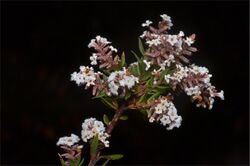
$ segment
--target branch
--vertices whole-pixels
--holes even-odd
[[[125,109],[126,111],[126,109],[125,105],[121,105],[121,107],[117,109],[115,114],[106,129],[106,131],[110,136],[114,128],[121,116],[124,111]],[[91,156],[88,166],[94,166],[100,158],[100,152],[97,152],[97,155]]]

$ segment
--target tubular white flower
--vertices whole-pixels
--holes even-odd
[[[167,22],[169,27],[167,28],[169,29],[173,26],[172,22],[171,17],[166,14],[161,14],[163,15],[159,15],[161,16],[163,20]]]
[[[116,52],[117,54],[117,49],[112,46],[109,46],[109,47],[111,50],[112,51]]]
[[[142,27],[148,27],[151,23],[152,25],[152,21],[148,20],[147,19],[145,23],[142,23]]]
[[[177,35],[167,35],[167,40],[172,46],[176,44],[177,42],[178,44]]]
[[[106,139],[110,136],[104,131],[106,130],[104,126],[103,122],[99,121],[94,118],[88,118],[90,119],[85,119],[84,123],[82,123],[82,129],[81,133],[83,141],[86,142],[90,139],[91,139],[96,135],[98,134],[98,139],[103,143],[105,147],[109,147],[109,141]]]
[[[105,38],[102,37],[98,35],[97,37],[96,35],[96,38],[91,40],[89,44],[88,45],[89,48],[93,47],[93,48],[97,45],[96,42],[98,42],[106,45],[112,43],[110,42]]]
[[[90,56],[91,65],[97,65],[97,57],[96,53],[93,53],[92,56]]]
[[[71,81],[75,81],[77,85],[86,84],[86,86],[87,88],[92,85],[95,85],[96,75],[98,73],[95,73],[92,67],[84,66],[80,66],[80,72],[75,72],[71,74]]]
[[[161,42],[159,36],[158,38],[146,41],[146,42],[149,46],[150,47],[154,46],[152,45],[157,46],[161,44]]]
[[[123,68],[124,69],[120,71],[116,71],[112,72],[108,78],[108,85],[110,93],[117,96],[118,95],[118,91],[119,87],[124,87],[122,88],[128,87],[126,88],[131,89],[135,84],[139,82],[139,79],[136,77],[132,75],[127,75],[127,69]]]
[[[191,39],[193,38],[188,37],[187,36],[185,41],[188,45],[189,46],[195,42]]]
[[[78,143],[80,140],[78,136],[74,134],[70,134],[72,135],[68,137],[68,136],[63,137],[59,138],[58,143],[57,141],[57,146],[64,145],[69,146],[70,147],[76,143]]]
[[[146,64],[146,66],[145,70],[147,71],[150,67],[151,62],[149,60],[149,62],[145,60],[142,61]]]
[[[151,108],[151,114],[149,117],[149,122],[160,121],[163,126],[169,125],[167,126],[167,130],[171,130],[175,127],[179,128],[181,124],[182,119],[180,115],[179,117],[177,114],[177,110],[173,103],[166,98],[165,97],[161,97],[157,100],[156,100],[158,104],[157,104],[152,107]]]

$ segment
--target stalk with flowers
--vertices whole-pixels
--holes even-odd
[[[182,31],[174,35],[169,34],[168,31],[173,25],[170,17],[163,13],[157,27],[152,26],[153,22],[148,20],[141,26],[147,28],[139,38],[139,45],[140,55],[132,51],[137,61],[127,65],[124,52],[119,56],[117,49],[113,47],[109,41],[105,38],[98,36],[89,43],[88,47],[96,50],[90,57],[91,65],[99,65],[100,71],[95,72],[93,67],[85,66],[80,66],[80,71],[71,74],[71,80],[75,82],[78,86],[85,86],[85,89],[92,88],[93,98],[101,100],[106,105],[115,111],[113,117],[109,117],[104,114],[103,121],[92,118],[85,119],[82,125],[81,137],[84,143],[90,143],[90,158],[88,162],[88,166],[93,166],[102,161],[104,166],[111,160],[117,160],[124,156],[120,154],[111,154],[113,155],[102,154],[102,150],[110,146],[109,138],[111,137],[113,129],[120,120],[124,120],[128,119],[123,114],[125,110],[137,110],[141,112],[143,116],[147,116],[150,123],[158,123],[170,130],[181,127],[182,118],[177,112],[174,102],[174,95],[183,92],[190,97],[192,102],[195,102],[197,107],[212,109],[215,96],[224,100],[224,91],[218,92],[214,86],[210,83],[210,78],[212,77],[207,68],[191,64],[188,58],[198,50],[191,45],[195,42],[195,34],[185,37]],[[83,145],[79,145],[80,138],[72,133],[70,137],[61,137],[57,143],[66,153],[59,155],[62,165],[75,165],[79,166],[83,164],[82,153]]]

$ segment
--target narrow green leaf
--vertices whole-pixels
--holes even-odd
[[[60,161],[62,166],[66,166],[66,164],[62,157],[60,157]]]
[[[127,120],[128,118],[128,116],[122,116],[121,115],[120,120]]]
[[[110,124],[109,123],[109,119],[107,115],[105,113],[103,116],[103,120],[106,125]]]
[[[147,102],[149,102],[159,97],[161,93],[159,92],[158,92],[154,94],[149,98],[148,98]]]
[[[111,159],[107,159],[102,165],[102,166],[106,166],[107,164],[110,160]]]
[[[78,166],[82,166],[84,161],[84,157],[79,164],[78,165]]]
[[[114,154],[110,155],[106,155],[101,157],[111,160],[118,160],[122,158],[124,156],[121,154]]]
[[[132,95],[130,91],[128,91],[125,96],[125,100],[128,100],[131,96]]]
[[[123,52],[121,56],[121,67],[125,67],[126,65],[125,53]]]
[[[145,52],[144,47],[140,38],[138,38],[138,41],[139,49],[142,55],[144,55]]]
[[[102,91],[99,93],[100,94],[94,97],[91,98],[93,99],[102,98],[103,97],[107,97],[107,94],[104,92]]]
[[[98,140],[98,134],[96,134],[92,140],[91,143],[90,148],[90,152],[91,156],[95,156],[97,152],[98,144],[99,143]]]
[[[112,108],[115,110],[117,109],[112,103],[112,101],[109,101],[108,98],[103,97],[101,98],[100,98],[103,103]]]

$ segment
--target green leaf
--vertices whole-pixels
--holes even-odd
[[[146,54],[145,53],[144,47],[140,38],[138,38],[138,41],[139,49],[142,55]]]
[[[116,106],[112,103],[111,99],[104,97],[102,97],[100,98],[103,103],[112,108],[115,110],[117,110]]]
[[[99,143],[98,140],[98,134],[96,134],[92,140],[91,143],[90,148],[90,152],[91,156],[95,156],[97,152],[98,144]]]
[[[155,99],[159,97],[161,93],[162,92],[158,92],[154,94],[149,98],[148,98],[147,102],[150,102]]]
[[[145,65],[141,58],[139,58],[135,52],[131,50],[132,54],[134,55],[138,62],[138,68],[137,66],[138,74],[141,76],[143,76],[145,71],[144,68],[145,70]]]
[[[123,52],[121,56],[121,67],[125,67],[126,65],[125,53]]]
[[[110,155],[106,155],[101,157],[104,158],[105,158],[109,160],[118,160],[122,158],[124,156],[121,154],[114,154]]]
[[[62,157],[59,155],[60,157],[60,161],[62,166],[66,166],[66,164]]]
[[[109,159],[105,161],[102,165],[102,166],[106,166],[107,164],[110,160]]]
[[[127,120],[128,118],[128,116],[122,116],[121,115],[120,120]]]
[[[106,125],[110,124],[109,123],[109,119],[107,115],[105,113],[103,116],[103,120]]]
[[[125,100],[128,100],[131,96],[132,95],[130,91],[128,91],[125,96]]]
[[[100,94],[94,97],[91,98],[93,99],[102,98],[103,97],[107,97],[107,94],[104,92],[102,91],[99,93]]]
[[[84,158],[83,158],[78,165],[78,166],[82,166],[84,161]]]

